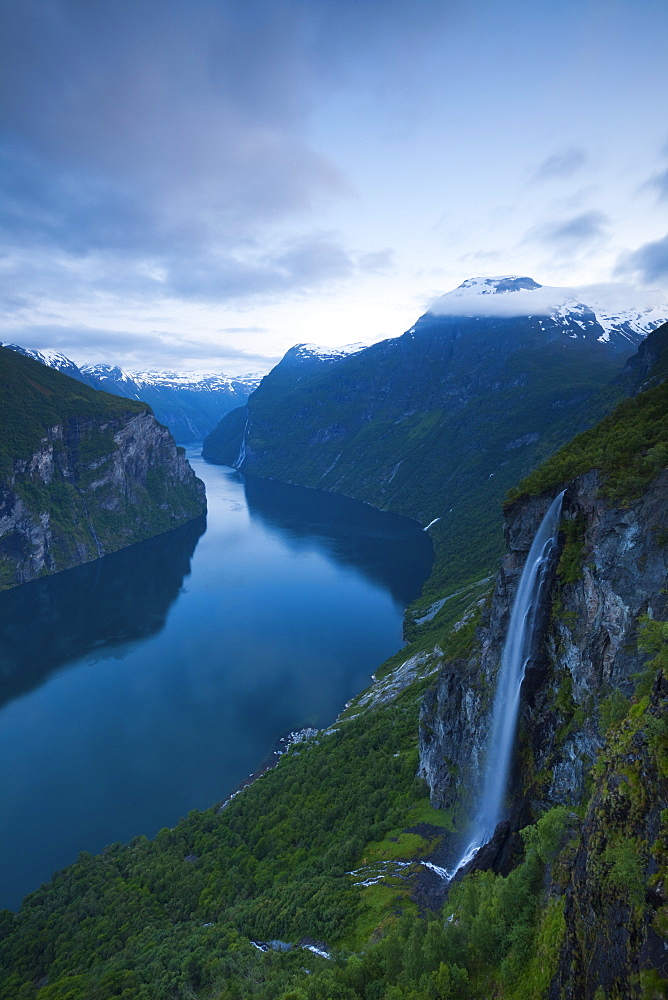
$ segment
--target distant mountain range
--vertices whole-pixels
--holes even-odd
[[[545,288],[525,275],[470,279],[440,299],[404,335],[365,347],[334,351],[307,345],[294,346],[264,380],[245,406],[229,413],[205,441],[203,453],[208,460],[234,465],[251,474],[342,493],[415,518],[429,526],[439,556],[432,584],[436,590],[468,574],[480,576],[494,565],[501,548],[500,509],[507,490],[576,433],[593,424],[629,390],[615,379],[639,343],[668,317],[668,310],[627,308],[615,311],[581,301],[572,289]]]
[[[245,403],[248,396],[260,383],[262,375],[228,376],[221,374],[196,375],[157,371],[129,372],[120,367],[106,364],[90,364],[79,366],[59,352],[31,350],[12,344],[4,344],[7,348],[36,360],[94,388],[127,398],[148,403],[159,421],[167,426],[179,444],[202,440],[227,412]]]

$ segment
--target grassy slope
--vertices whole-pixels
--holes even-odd
[[[668,381],[619,404],[614,411],[593,428],[577,436],[521,482],[517,488],[510,491],[508,500],[512,501],[523,495],[537,495],[593,469],[600,470],[602,481],[601,493],[612,502],[626,502],[640,495],[655,476],[668,465]]]
[[[129,400],[93,389],[31,359],[5,348],[0,348],[0,424],[2,431],[0,438],[0,473],[10,471],[13,458],[28,458],[34,453],[49,427],[78,419],[113,417],[117,418],[147,411],[149,407],[143,403]]]

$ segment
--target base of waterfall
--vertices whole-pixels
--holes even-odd
[[[506,820],[497,825],[493,835],[485,844],[478,846],[472,845],[464,854],[463,839],[446,833],[439,845],[426,857],[419,860],[419,869],[414,873],[411,897],[422,912],[439,910],[446,901],[451,885],[473,871],[492,869],[497,872],[505,873],[509,868],[511,845],[511,824]]]
[[[464,851],[465,838],[431,827],[429,833],[440,832],[441,836],[438,842],[426,856],[409,859],[379,860],[368,863],[357,869],[346,872],[352,886],[363,890],[378,883],[397,888],[409,888],[411,900],[416,903],[422,913],[439,910],[446,900],[451,885],[473,871],[490,869],[505,875],[510,869],[514,840],[511,836],[511,824],[507,820],[498,824],[491,838],[481,845],[472,844]]]

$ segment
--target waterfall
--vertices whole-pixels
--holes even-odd
[[[247,418],[244,428],[239,454],[232,467],[239,470],[245,459],[246,453],[246,438],[249,426],[249,419]]]
[[[491,726],[488,742],[484,777],[478,810],[472,825],[468,844],[456,866],[448,875],[448,880],[471,860],[480,848],[490,840],[502,816],[505,793],[515,739],[521,687],[533,645],[536,616],[540,603],[542,589],[551,564],[551,557],[555,548],[564,490],[551,504],[536,533],[518,584],[498,674]]]

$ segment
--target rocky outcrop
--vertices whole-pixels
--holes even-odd
[[[50,426],[30,456],[12,459],[7,472],[0,479],[0,589],[86,562],[178,526],[206,511],[204,486],[190,468],[182,449],[177,448],[169,431],[157,422],[148,409],[123,413],[117,410],[106,416],[72,417]]]
[[[542,622],[523,685],[511,811],[516,825],[533,817],[546,805],[578,803],[582,799],[586,776],[602,744],[601,707],[614,690],[629,694],[643,659],[637,648],[638,615],[665,617],[667,602],[663,589],[668,578],[668,548],[665,544],[665,512],[668,507],[668,473],[662,473],[640,499],[625,507],[610,507],[598,494],[598,474],[592,471],[571,482],[563,502],[560,556],[542,611]],[[470,812],[484,761],[494,685],[519,575],[539,523],[554,496],[524,497],[507,510],[505,531],[508,553],[502,564],[491,605],[484,612],[475,650],[467,660],[447,663],[423,703],[420,732],[420,773],[430,785],[432,804]]]
[[[565,934],[556,971],[549,992],[549,1000],[599,1000],[600,996],[615,998],[663,997],[668,983],[668,951],[665,943],[668,926],[667,860],[668,832],[665,810],[668,803],[668,772],[666,768],[668,741],[668,682],[661,672],[656,677],[646,709],[625,720],[612,736],[603,758],[598,763],[594,790],[572,859],[564,909]]]

